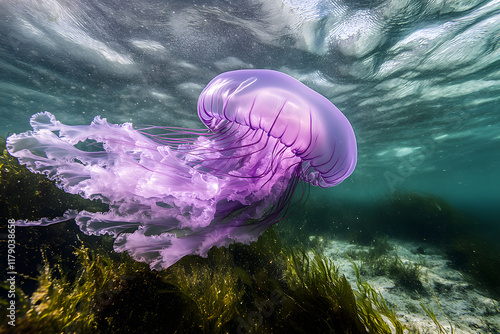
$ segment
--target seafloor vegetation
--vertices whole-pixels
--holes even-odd
[[[433,195],[408,192],[394,192],[387,197],[371,203],[350,202],[332,198],[330,208],[326,201],[307,201],[303,210],[296,210],[284,229],[281,225],[276,226],[280,236],[296,244],[300,244],[317,249],[322,247],[327,239],[339,239],[366,246],[379,247],[378,251],[370,254],[360,254],[362,260],[375,271],[380,268],[382,275],[391,271],[389,267],[392,262],[394,268],[398,267],[418,275],[418,265],[411,265],[407,268],[403,268],[395,256],[380,253],[380,240],[391,238],[422,243],[419,252],[426,254],[426,246],[439,248],[448,259],[450,266],[461,271],[475,286],[480,286],[489,296],[500,298],[500,286],[497,281],[500,276],[500,246],[496,237],[500,232],[500,228],[491,222],[481,222],[459,211],[442,199]],[[320,238],[308,238],[312,236],[323,236]]]
[[[74,278],[70,279],[62,267],[58,265],[51,265],[46,258],[40,274],[36,279],[39,285],[35,292],[29,297],[19,290],[18,318],[16,328],[4,327],[4,332],[27,333],[218,333],[283,333],[287,332],[304,333],[403,333],[403,326],[381,296],[358,277],[358,287],[354,291],[347,280],[329,260],[318,254],[310,256],[305,252],[291,249],[284,251],[272,229],[251,246],[234,245],[228,249],[212,249],[207,259],[191,256],[183,259],[168,269],[160,272],[150,271],[147,265],[136,262],[124,255],[118,260],[113,259],[102,250],[91,250],[83,245],[75,250],[79,267]]]
[[[307,203],[305,209],[289,218],[286,230],[279,227],[268,231],[256,242],[249,245],[234,244],[228,248],[210,250],[207,258],[187,256],[165,271],[151,271],[146,264],[133,261],[127,254],[117,254],[112,251],[111,238],[84,236],[72,222],[49,226],[18,229],[16,234],[17,280],[17,316],[15,328],[6,325],[4,293],[0,302],[1,332],[10,333],[386,333],[420,332],[418,328],[405,328],[381,295],[363,280],[363,272],[373,275],[385,275],[407,289],[421,292],[419,264],[404,263],[392,252],[381,231],[390,231],[386,235],[408,238],[414,237],[436,243],[442,242],[453,266],[460,267],[472,277],[480,277],[485,288],[496,292],[492,275],[497,275],[500,267],[493,257],[485,256],[486,249],[481,249],[476,242],[483,240],[478,235],[461,233],[471,230],[467,220],[440,199],[416,194],[397,194],[383,202],[386,209],[371,206],[364,215],[355,208],[346,206],[343,211],[317,209],[314,203]],[[102,210],[102,204],[71,196],[59,190],[42,176],[30,173],[4,151],[0,159],[0,226],[4,228],[8,218],[20,219],[59,215],[67,208]],[[346,238],[361,244],[371,244],[370,250],[350,253],[350,257],[363,264],[353,266],[358,281],[352,287],[339,269],[321,253],[321,243],[316,240],[303,239],[297,244],[296,235],[308,236],[312,232],[330,237]],[[323,222],[338,221],[333,230],[328,230]],[[401,222],[410,219],[412,225],[404,229]],[[436,228],[433,232],[419,231],[418,223],[422,229]],[[445,331],[436,319],[438,332]],[[433,318],[432,308],[423,309]],[[378,229],[374,227],[373,217],[377,217]],[[8,287],[2,282],[1,291]]]

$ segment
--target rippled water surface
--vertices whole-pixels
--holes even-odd
[[[337,187],[312,194],[320,197],[331,196],[359,200],[370,200],[401,189],[435,194],[493,223],[498,222],[500,196],[500,1],[419,1],[415,0],[373,1],[309,1],[287,0],[235,1],[49,1],[3,0],[0,4],[0,136],[29,130],[28,118],[36,112],[48,110],[66,124],[88,124],[97,114],[115,123],[131,122],[138,126],[147,124],[201,128],[196,112],[197,98],[203,87],[220,72],[244,68],[267,68],[285,72],[326,96],[341,109],[350,120],[357,135],[359,155],[357,168],[352,177]]]

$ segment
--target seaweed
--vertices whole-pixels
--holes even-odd
[[[320,249],[322,245],[321,239],[326,240],[336,235],[346,237],[360,244],[369,245],[373,248],[365,261],[374,275],[385,274],[390,263],[395,268],[403,271],[406,275],[398,275],[396,270],[392,270],[394,278],[400,286],[408,286],[409,289],[420,290],[419,277],[419,266],[415,264],[398,264],[396,260],[384,255],[384,236],[403,238],[438,244],[448,257],[451,265],[465,273],[473,282],[486,290],[495,297],[500,296],[500,289],[497,281],[500,271],[499,249],[492,241],[479,234],[476,223],[454,208],[441,198],[431,195],[400,191],[392,193],[384,200],[374,202],[369,205],[343,203],[336,205],[334,209],[324,210],[328,206],[322,201],[309,201],[287,218],[288,223],[285,227],[277,226],[278,233],[307,249]],[[3,149],[0,158],[0,215],[2,227],[7,219],[25,219],[34,220],[44,217],[60,216],[66,208],[91,211],[108,211],[107,206],[100,202],[84,199],[79,196],[65,193],[43,175],[33,174]],[[74,223],[71,221],[49,227],[24,229],[22,235],[18,236],[20,240],[19,254],[26,262],[18,264],[24,267],[27,276],[34,277],[41,258],[37,248],[44,251],[50,262],[66,262],[65,267],[69,268],[75,257],[60,256],[61,253],[72,254],[71,247],[78,245],[77,234],[87,245],[105,243],[109,246],[112,242],[111,237],[98,241],[80,233]],[[245,255],[246,249],[234,247],[233,252],[237,266],[253,273],[251,265],[245,261],[257,262],[254,257]],[[32,280],[25,280],[19,283],[26,286],[28,294],[33,288]],[[268,274],[274,278],[280,269],[274,265],[265,269],[276,271]],[[67,275],[72,276],[77,274],[67,269]],[[47,241],[37,246],[38,239]],[[308,239],[310,234],[322,236]],[[5,139],[0,138],[0,142],[4,147]],[[301,235],[303,240],[297,240]]]
[[[196,306],[190,321],[197,324],[197,328],[203,333],[217,333],[221,332],[228,327],[234,327],[234,320],[238,312],[238,305],[245,291],[239,288],[237,275],[231,274],[233,266],[231,265],[233,262],[229,252],[221,249],[213,249],[210,259],[212,263],[208,265],[202,261],[197,261],[191,257],[184,260],[182,265],[177,265],[170,268],[166,271],[166,275],[163,280],[175,286],[180,293],[181,293]]]
[[[334,266],[332,262],[318,253],[313,253],[312,259],[303,251],[290,251],[288,258],[288,278],[293,289],[291,295],[300,308],[299,314],[293,313],[295,319],[308,319],[308,325],[304,328],[310,328],[311,324],[323,324],[322,328],[317,326],[310,332],[337,333],[392,333],[393,328],[398,333],[403,333],[405,328],[398,319],[394,311],[389,308],[381,294],[377,292],[367,283],[362,281],[359,274],[359,268],[353,263],[354,270],[357,278],[357,290],[353,290],[344,275],[340,275],[338,268]],[[387,323],[384,317],[390,321],[392,327]],[[290,319],[292,323],[300,320]]]
[[[358,315],[358,311],[355,296],[345,276],[339,274],[338,268],[329,261],[315,252],[311,260],[304,251],[291,251],[287,258],[288,269],[286,275],[291,291],[286,293],[287,301],[289,324],[296,328],[309,328],[310,324],[315,324],[314,332],[331,333],[345,332],[368,333]]]
[[[74,195],[66,193],[57,187],[54,181],[49,180],[45,175],[31,173],[26,167],[19,164],[18,160],[10,155],[5,148],[5,139],[0,137],[0,147],[4,147],[0,156],[0,218],[36,220],[45,217],[63,216],[62,215],[68,207],[77,210],[101,211],[106,210],[108,206],[97,200],[91,200],[85,199],[78,195]]]
[[[396,254],[391,254],[393,248],[385,238],[378,241],[374,240],[373,245],[368,251],[357,251],[353,250],[345,254],[351,260],[358,260],[361,264],[359,270],[363,273],[375,276],[386,276],[394,281],[395,285],[410,292],[420,293],[424,292],[424,287],[422,283],[422,268],[419,264],[411,262],[405,262]]]
[[[396,256],[388,262],[387,269],[387,273],[388,277],[394,281],[396,285],[404,288],[410,291],[417,292],[423,292],[424,290],[421,280],[422,273],[421,266],[415,263],[410,262],[406,263],[401,260],[398,256]]]
[[[464,214],[442,199],[436,196],[405,192],[395,192],[384,202],[379,211],[380,221],[377,225],[387,230],[393,236],[436,244],[446,255],[450,261],[450,265],[464,273],[471,283],[484,289],[491,296],[496,297],[500,296],[500,287],[497,282],[500,274],[500,257],[497,255],[500,251],[498,244],[494,239],[495,233],[494,226],[488,225],[482,225],[476,220]],[[406,268],[413,272],[418,273],[418,268]]]
[[[53,265],[46,259],[37,280],[39,285],[35,292],[25,301],[24,312],[19,313],[15,333],[71,333],[75,332],[118,333],[142,332],[155,333],[175,332],[194,333],[284,333],[288,332],[355,333],[390,333],[392,328],[403,328],[392,311],[380,295],[367,284],[359,280],[357,290],[353,290],[345,277],[332,262],[319,253],[308,254],[302,249],[285,248],[274,254],[280,244],[272,231],[265,233],[259,241],[248,245],[235,245],[229,248],[213,248],[206,259],[195,256],[187,256],[165,271],[151,271],[146,264],[133,261],[128,255],[112,256],[100,249],[90,249],[82,243],[75,251],[79,267],[74,278],[67,276],[67,270],[60,264]],[[13,328],[6,328],[5,333],[14,332]]]
[[[56,186],[55,182],[47,179],[45,175],[31,173],[25,166],[19,164],[18,160],[10,155],[5,148],[5,139],[0,137],[0,144],[2,148],[0,158],[0,229],[6,229],[8,219],[21,220],[35,220],[45,217],[51,217],[61,216],[67,208],[91,211],[107,211],[108,207],[99,201],[85,199],[78,195],[67,194]],[[27,294],[31,294],[36,289],[35,278],[38,274],[38,267],[44,260],[41,253],[51,263],[58,263],[64,267],[69,278],[73,279],[76,273],[72,265],[77,259],[73,252],[74,247],[79,245],[79,236],[88,245],[111,244],[111,237],[98,238],[82,234],[74,221],[43,227],[16,228],[16,258],[23,260],[16,263],[16,271],[24,274],[18,277],[16,284],[24,289]],[[60,275],[57,270],[52,275]],[[0,247],[0,256],[4,248]]]
[[[372,328],[375,333],[392,333],[391,329],[383,319],[381,316],[382,315],[389,319],[394,328],[395,332],[398,334],[403,333],[405,328],[398,319],[394,311],[386,303],[382,295],[370,286],[367,282],[362,280],[361,277],[359,268],[352,260],[351,262],[356,278],[356,282],[358,290],[356,294],[359,307],[368,328]]]
[[[389,333],[394,328],[398,334],[402,327],[394,313],[387,305],[381,295],[358,277],[357,289],[353,289],[335,265],[318,252],[308,253],[302,248],[286,248],[273,228],[268,230],[255,242],[249,245],[234,244],[227,248],[213,248],[206,258],[187,256],[166,270],[158,272],[150,270],[146,264],[133,261],[127,254],[110,253],[94,239],[81,233],[73,222],[42,228],[30,227],[15,236],[24,263],[19,263],[23,279],[37,284],[33,288],[20,285],[19,296],[16,333],[71,333],[75,332],[118,333],[142,332],[155,333],[175,332],[198,333],[248,332],[269,333],[303,332],[340,333]],[[0,202],[4,217],[37,219],[43,216],[61,215],[60,207],[72,207],[78,209],[102,210],[102,204],[66,194],[43,176],[30,173],[4,150],[1,158],[1,183]],[[369,258],[387,258],[392,248],[384,238],[372,243]],[[308,244],[308,249],[321,246],[315,241]],[[38,274],[33,272],[41,260],[42,266]],[[15,332],[12,328],[3,328],[4,332]],[[104,242],[112,243],[110,237]]]
[[[20,312],[15,327],[7,327],[3,332],[10,333],[122,333],[137,332],[162,333],[192,326],[190,322],[185,322],[185,318],[171,317],[181,310],[186,314],[190,304],[181,298],[165,298],[161,291],[166,290],[177,294],[176,287],[163,282],[161,275],[148,269],[146,264],[138,263],[124,255],[120,261],[113,259],[101,251],[91,250],[83,245],[75,250],[81,266],[75,279],[69,279],[61,265],[52,266],[46,261],[37,279],[39,287],[22,307],[27,310],[24,314]]]
[[[431,319],[435,325],[437,329],[439,334],[454,334],[455,330],[453,325],[449,319],[448,320],[450,327],[450,331],[448,332],[444,326],[438,321],[436,316],[432,308],[428,307],[426,307],[421,301],[420,305],[424,311]],[[444,313],[436,297],[435,298],[438,307],[440,311],[444,314]]]
[[[23,308],[28,310],[17,322],[16,327],[10,327],[11,332],[22,333],[42,333],[69,332],[88,332],[92,327],[94,317],[90,310],[90,304],[95,294],[106,279],[109,269],[107,265],[109,261],[102,261],[100,257],[91,260],[88,255],[88,249],[82,247],[77,252],[80,260],[85,267],[76,281],[70,282],[64,274],[60,273],[59,278],[55,278],[54,272],[61,269],[60,267],[52,268],[46,263],[37,279],[39,287],[29,299],[29,303],[24,303]]]

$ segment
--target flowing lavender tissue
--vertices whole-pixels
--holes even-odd
[[[94,212],[67,210],[63,217],[17,222],[20,226],[41,226],[74,219],[84,233],[94,235],[109,234],[115,237],[114,249],[118,252],[127,251],[135,260],[149,263],[151,268],[159,270],[169,267],[185,255],[194,254],[205,256],[210,248],[226,246],[233,242],[248,243],[254,241],[268,228],[282,217],[299,182],[304,181],[316,186],[327,187],[338,185],[354,171],[357,157],[356,139],[349,121],[329,100],[286,74],[269,70],[239,70],[220,74],[209,83],[198,98],[198,115],[207,128],[202,130],[162,127],[136,129],[129,123],[115,125],[97,116],[90,125],[69,126],[61,123],[49,112],[36,113],[31,119],[32,131],[10,136],[7,141],[7,150],[34,173],[44,173],[66,192],[91,199],[99,199],[110,206],[108,212]]]

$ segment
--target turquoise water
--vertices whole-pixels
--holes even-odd
[[[498,111],[500,91],[499,4],[494,1],[457,1],[453,2],[383,1],[351,3],[311,1],[189,2],[140,1],[121,4],[110,1],[67,3],[53,1],[1,1],[0,136],[27,130],[29,117],[39,111],[49,111],[66,124],[88,124],[97,114],[115,123],[153,124],[169,126],[202,127],[196,115],[197,97],[208,81],[220,72],[244,68],[270,68],[288,73],[326,96],[342,110],[352,123],[357,136],[359,152],[358,166],[352,177],[332,192],[357,199],[373,199],[399,189],[420,191],[438,195],[496,224],[500,206],[500,115]]]
[[[302,211],[284,222],[296,235],[330,233],[351,237],[352,229],[369,234],[368,239],[386,229],[391,237],[418,233],[419,241],[432,239],[432,233],[397,229],[397,224],[417,224],[429,229],[459,213],[474,223],[473,235],[497,243],[500,225],[500,1],[421,1],[417,0],[325,1],[274,0],[222,1],[56,1],[2,0],[0,4],[0,138],[29,130],[29,118],[37,112],[48,111],[66,125],[88,124],[98,115],[117,125],[129,121],[139,128],[149,125],[203,128],[196,111],[197,97],[209,81],[221,72],[238,69],[263,68],[285,72],[328,98],[345,114],[354,128],[358,145],[358,162],[355,172],[339,186],[326,189],[312,188]],[[469,236],[470,227],[451,231],[453,240]],[[499,273],[495,271],[484,281],[498,294],[490,279]],[[443,227],[436,235],[446,240],[447,227]],[[491,260],[499,263],[496,245]],[[34,267],[29,269],[30,275],[36,275]]]

